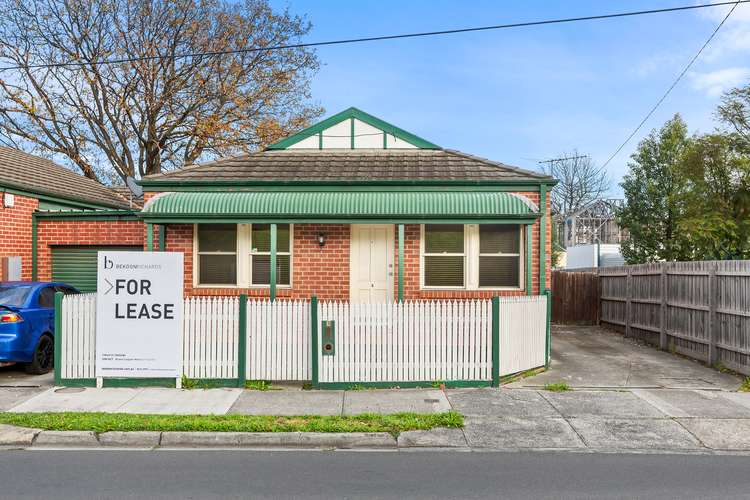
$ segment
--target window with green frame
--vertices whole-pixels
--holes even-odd
[[[252,224],[251,228],[250,275],[250,285],[270,285],[271,255],[270,240],[270,224]],[[291,282],[291,230],[289,224],[277,224],[276,281],[279,286],[289,286]]]

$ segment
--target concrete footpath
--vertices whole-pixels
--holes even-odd
[[[368,412],[387,414],[408,411],[424,413],[454,410],[465,415],[465,428],[406,432],[396,437],[382,433],[289,433],[117,432],[43,431],[0,426],[0,446],[15,448],[56,448],[131,447],[148,449],[163,448],[234,448],[393,449],[514,450],[556,450],[610,452],[750,453],[750,394],[720,390],[656,389],[577,390],[558,393],[526,388],[426,390],[303,391],[299,390],[255,391],[232,389],[188,390],[150,388],[138,389],[52,389],[20,396],[17,391],[10,395],[0,388],[0,403],[11,401],[12,406],[0,409],[13,412],[89,411],[170,414],[327,415],[352,415]]]

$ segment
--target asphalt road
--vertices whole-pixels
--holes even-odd
[[[703,499],[750,498],[750,456],[632,455],[572,453],[340,452],[194,451],[180,451],[18,451],[0,453],[0,497],[29,499],[76,498],[389,498],[530,498],[616,498]]]

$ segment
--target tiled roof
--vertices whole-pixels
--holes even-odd
[[[109,187],[113,191],[121,198],[123,198],[128,205],[132,204],[132,208],[136,208],[139,209],[143,207],[144,202],[143,197],[134,197],[131,192],[129,188],[125,185],[118,185]]]
[[[170,172],[149,176],[144,180],[153,181],[310,181],[334,182],[359,181],[499,181],[505,180],[516,181],[532,180],[537,181],[551,178],[540,173],[521,169],[456,151],[440,149],[434,150],[421,149],[417,150],[316,150],[289,149],[285,150],[267,150],[190,166]]]
[[[96,181],[75,173],[68,169],[49,160],[11,148],[0,146],[0,186],[6,186],[38,194],[52,196],[74,201],[114,208],[129,208],[129,202],[112,189]]]

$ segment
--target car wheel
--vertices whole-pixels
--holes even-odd
[[[38,375],[48,373],[54,366],[54,343],[52,338],[48,335],[42,335],[39,340],[33,355],[32,362],[26,365],[26,372],[30,374],[34,374]]]

